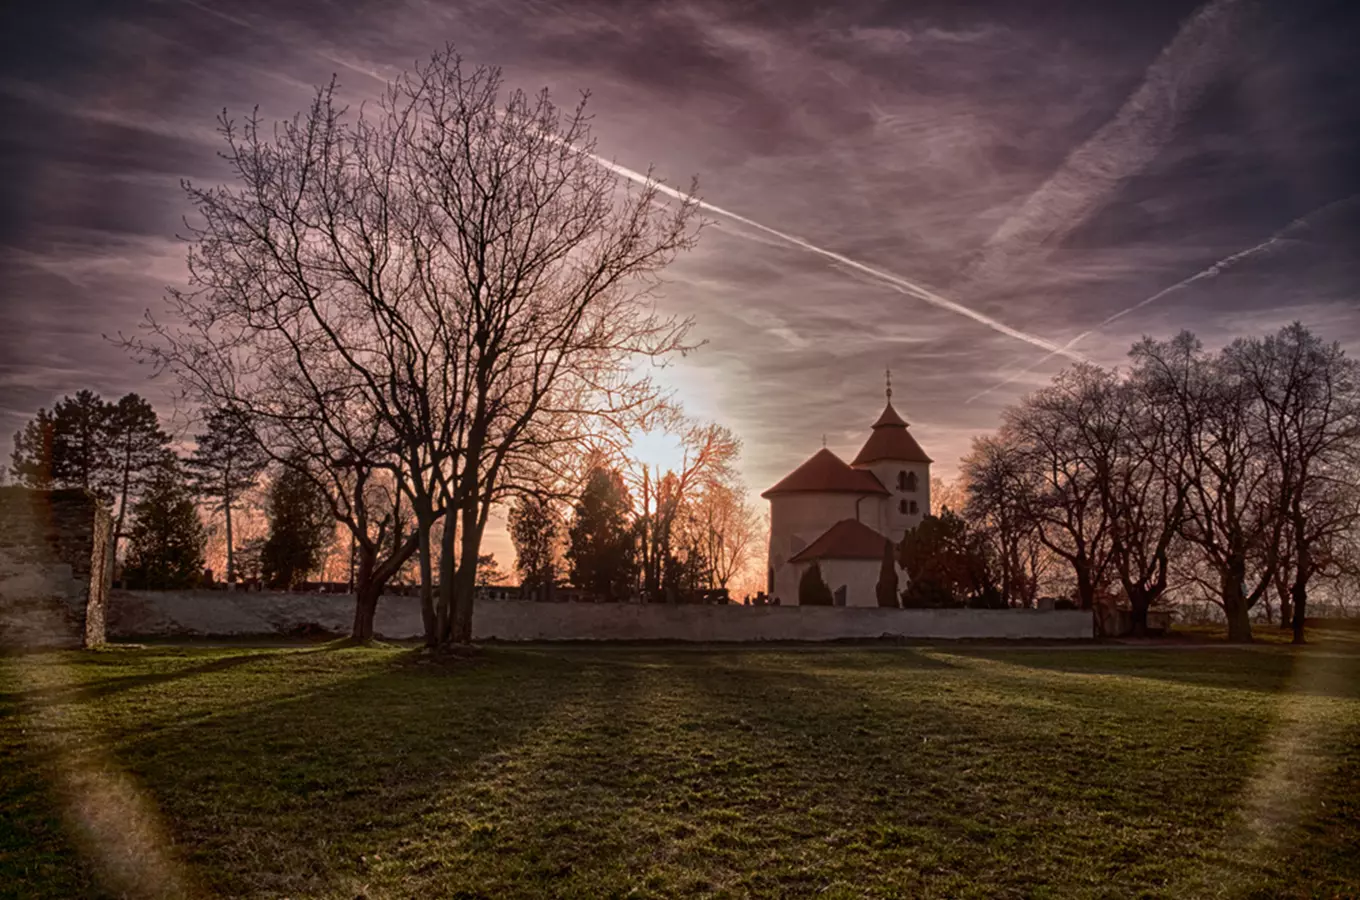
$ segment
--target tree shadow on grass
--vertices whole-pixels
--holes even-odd
[[[1360,655],[1216,648],[1139,651],[1070,650],[1061,652],[960,650],[951,652],[960,657],[986,659],[1029,668],[1073,675],[1101,675],[1174,684],[1181,686],[1272,695],[1296,694],[1360,701]]]
[[[409,654],[393,652],[391,660],[347,678],[343,667],[299,677],[289,695],[262,702],[234,697],[230,681],[222,686],[219,712],[206,721],[186,720],[124,739],[111,749],[112,760],[141,786],[174,837],[176,855],[196,879],[228,895],[360,894],[374,851],[421,831],[421,822],[438,814],[441,794],[456,787],[483,758],[509,750],[572,689],[569,667],[539,661],[527,666],[511,658],[465,671],[428,671],[411,666]],[[35,797],[50,775],[35,758],[23,778],[6,779],[14,792],[28,795],[27,821],[47,823],[45,841],[19,841],[0,857],[0,865],[30,897],[95,893],[93,875],[76,859],[53,861],[72,846],[49,832],[59,818],[51,791]],[[173,703],[177,683],[166,680],[165,703]],[[28,882],[23,872],[46,872],[46,881]]]
[[[125,675],[70,684],[32,688],[0,693],[0,713],[7,712],[26,703],[56,703],[79,699],[96,699],[129,690],[160,685],[205,674],[227,671],[266,658],[259,652],[213,659],[206,662],[184,666],[164,671],[135,675]],[[298,652],[320,652],[318,649]]]

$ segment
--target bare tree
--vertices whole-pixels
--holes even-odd
[[[978,535],[990,545],[990,553],[997,565],[1001,592],[1008,605],[1032,608],[1035,604],[1046,558],[1037,521],[1032,513],[1032,496],[1035,491],[1035,481],[1020,447],[999,437],[984,437],[974,439],[970,453],[962,462],[961,492],[964,498],[961,512]]]
[[[1322,566],[1333,540],[1349,531],[1360,518],[1360,505],[1355,501],[1356,445],[1360,438],[1360,370],[1336,343],[1328,345],[1296,322],[1263,339],[1238,339],[1224,351],[1225,365],[1252,395],[1253,429],[1261,438],[1262,448],[1278,478],[1284,528],[1277,539],[1277,565],[1287,570],[1290,583],[1287,604],[1282,603],[1282,625],[1288,607],[1295,643],[1303,643],[1309,582]]]
[[[741,485],[730,479],[715,479],[708,482],[691,502],[685,516],[685,525],[691,536],[689,543],[697,547],[706,565],[710,578],[708,586],[712,588],[727,589],[729,585],[754,559],[754,552],[760,537],[760,521],[750,504]]]
[[[1000,438],[1018,448],[1030,488],[1024,494],[1028,515],[1036,525],[1041,542],[1070,568],[1081,608],[1091,609],[1107,576],[1111,558],[1111,521],[1101,500],[1101,482],[1108,470],[1110,454],[1105,392],[1109,375],[1092,366],[1080,365],[1061,373],[1052,385],[1037,392],[1006,413]],[[1091,439],[1096,429],[1106,436],[1094,454]]]
[[[1090,381],[1091,411],[1080,430],[1081,439],[1099,474],[1098,487],[1105,516],[1110,524],[1110,564],[1130,605],[1133,634],[1145,635],[1149,608],[1164,598],[1170,584],[1170,563],[1184,520],[1189,485],[1185,477],[1183,433],[1174,426],[1174,415],[1158,401],[1155,377],[1144,369],[1135,369],[1124,382],[1110,372]]]
[[[1171,461],[1180,470],[1167,475],[1188,485],[1181,535],[1199,551],[1217,579],[1218,601],[1227,619],[1230,641],[1251,641],[1250,610],[1270,588],[1278,565],[1285,517],[1281,514],[1285,474],[1272,464],[1263,429],[1259,428],[1260,400],[1239,368],[1223,358],[1206,356],[1198,340],[1187,332],[1168,342],[1145,340],[1134,346],[1132,355],[1153,401],[1160,406],[1160,423],[1172,431],[1184,453]]]
[[[177,376],[199,402],[240,406],[270,435],[280,459],[305,451],[331,476],[337,516],[351,531],[358,559],[356,638],[369,635],[378,591],[411,554],[419,552],[427,643],[469,641],[479,546],[491,506],[552,472],[556,457],[602,422],[620,428],[655,405],[660,395],[634,362],[684,349],[689,323],[660,315],[646,301],[661,269],[695,239],[693,200],[665,206],[657,183],[636,189],[596,161],[584,103],[564,113],[547,96],[504,91],[497,69],[466,70],[450,48],[390,85],[376,111],[352,117],[336,100],[334,84],[319,91],[309,111],[265,134],[254,116],[239,127],[223,116],[222,130],[239,187],[186,188],[203,222],[190,230],[191,290],[171,295],[177,319],[132,345]],[[417,532],[396,541],[399,516],[374,514],[366,491],[383,476],[409,499]],[[433,525],[442,520],[439,597],[433,597]]]
[[[682,451],[681,463],[678,471],[670,470],[662,474],[647,464],[640,464],[633,471],[633,482],[640,506],[638,520],[644,597],[655,599],[660,596],[663,579],[663,567],[670,563],[676,529],[689,507],[708,489],[732,480],[732,467],[740,452],[740,443],[726,427],[715,424],[684,423],[678,428]]]

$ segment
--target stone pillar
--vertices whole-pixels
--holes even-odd
[[[58,647],[94,647],[105,642],[105,617],[113,570],[112,518],[108,509],[83,490],[42,491],[10,486],[0,488],[0,645],[13,648]]]

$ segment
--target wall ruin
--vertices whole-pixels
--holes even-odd
[[[20,487],[0,487],[0,645],[9,650],[45,647],[93,647],[104,643],[106,605],[112,579],[113,531],[110,513],[93,496],[81,490],[32,490]]]

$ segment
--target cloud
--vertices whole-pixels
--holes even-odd
[[[1088,330],[1084,331],[1066,343],[1063,348],[1069,349],[1115,322],[1168,296],[1203,281],[1217,277],[1226,271],[1244,263],[1283,248],[1287,240],[1307,230],[1311,223],[1353,205],[1358,198],[1353,196],[1335,201],[1293,221],[1265,240],[1216,261],[1207,267],[1107,317]],[[1024,369],[990,387],[967,398],[964,403],[971,403],[1030,374],[1059,354],[1051,352]]]
[[[1061,166],[996,230],[967,271],[965,281],[994,281],[1004,277],[1014,261],[1057,245],[1089,219],[1122,183],[1146,167],[1172,139],[1178,122],[1215,79],[1222,75],[1224,59],[1235,45],[1241,0],[1210,0],[1187,21],[1149,67],[1140,85],[1110,120],[1068,155]]]

